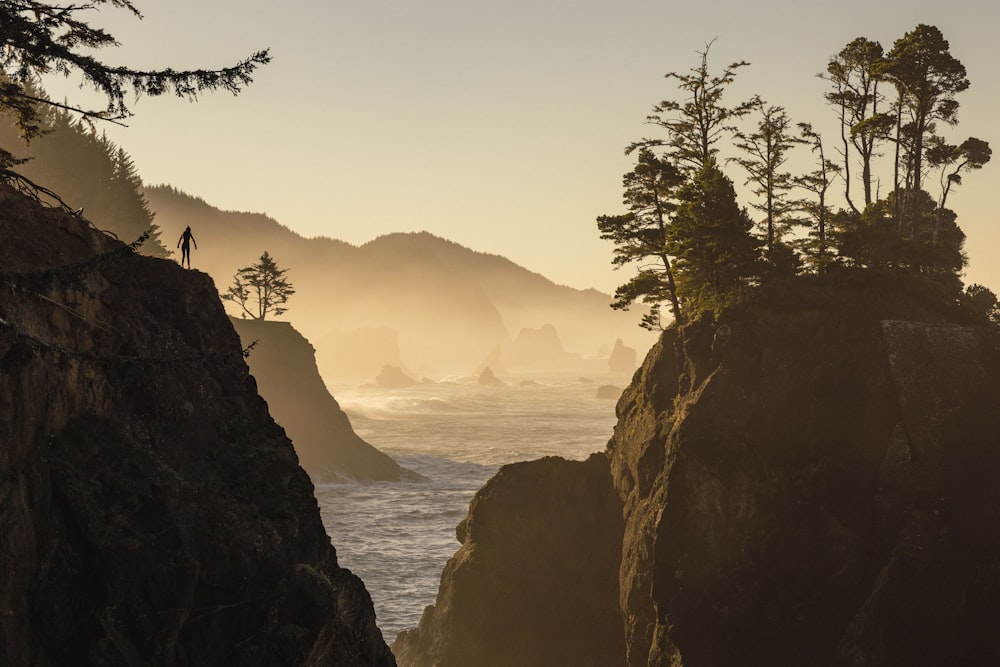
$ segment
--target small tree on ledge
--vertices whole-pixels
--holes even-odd
[[[295,291],[285,276],[288,270],[280,268],[266,250],[257,263],[238,270],[234,276],[234,281],[226,293],[222,295],[222,299],[236,303],[242,308],[244,317],[248,316],[252,319],[264,320],[269,313],[276,316],[283,314],[287,310],[282,306]]]

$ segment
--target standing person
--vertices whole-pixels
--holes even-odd
[[[195,249],[197,249],[197,243],[192,234],[190,226],[187,226],[178,241],[177,246],[181,248],[182,254],[181,265],[184,266],[185,258],[187,262],[187,268],[190,268],[190,243],[194,242]]]

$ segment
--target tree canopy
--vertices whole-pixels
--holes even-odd
[[[90,25],[83,17],[92,11],[108,8],[126,11],[139,20],[143,16],[130,0],[90,0],[77,4],[59,4],[29,0],[0,2],[0,34],[4,47],[0,52],[0,108],[12,111],[22,136],[29,139],[41,134],[40,107],[58,107],[89,118],[120,122],[131,115],[127,102],[128,94],[155,96],[168,93],[193,99],[202,91],[225,90],[235,94],[252,81],[254,70],[270,61],[269,51],[261,50],[230,66],[214,69],[175,70],[170,68],[149,70],[108,64],[95,55],[101,49],[118,46],[116,39],[102,28]],[[107,105],[102,108],[91,108],[71,103],[57,103],[37,93],[37,76],[51,73],[80,76],[83,83],[104,96]],[[0,168],[7,169],[16,162],[8,151],[0,149]]]
[[[236,303],[241,309],[244,317],[248,316],[252,319],[265,320],[268,314],[278,316],[286,312],[284,305],[295,291],[286,276],[288,269],[279,268],[275,259],[265,250],[256,264],[239,269],[236,273],[232,284],[226,293],[222,295],[222,299]]]
[[[700,311],[723,309],[772,279],[837,270],[891,271],[933,284],[932,291],[972,310],[996,312],[988,290],[979,286],[970,293],[962,293],[960,275],[966,264],[965,236],[948,206],[950,196],[966,174],[983,168],[991,159],[990,143],[977,137],[949,141],[943,131],[958,125],[959,94],[971,86],[965,69],[938,28],[922,24],[900,37],[887,52],[876,39],[856,37],[830,59],[821,77],[830,84],[824,101],[835,109],[839,123],[839,150],[829,150],[814,124],[792,120],[782,106],[765,103],[759,95],[731,105],[723,97],[746,62],[736,62],[714,74],[709,66],[710,44],[698,52],[699,64],[687,73],[667,73],[677,86],[676,98],[657,103],[647,120],[663,134],[634,141],[625,151],[636,156],[635,168],[624,177],[626,214],[598,216],[600,236],[614,243],[614,265],[637,264],[637,273],[617,290],[612,307],[626,309],[637,300],[651,307],[641,324],[659,327],[659,304],[667,304],[675,321],[683,322]],[[747,206],[741,204],[722,163],[742,166],[751,199]],[[837,181],[841,184],[841,203],[835,199]],[[754,221],[747,208],[761,216]]]

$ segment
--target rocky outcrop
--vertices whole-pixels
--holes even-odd
[[[313,347],[289,322],[231,319],[244,348],[249,348],[247,362],[262,397],[267,401],[270,413],[284,428],[294,444],[300,463],[315,483],[342,481],[346,478],[359,481],[398,481],[404,479],[416,479],[420,476],[400,466],[390,457],[369,444],[355,433],[347,416],[327,389],[318,371]]]
[[[489,367],[486,367],[479,375],[477,380],[478,384],[486,386],[503,386],[506,384],[501,380],[499,379]]]
[[[624,511],[616,584],[626,654],[618,664],[636,666],[993,664],[1000,661],[1000,643],[992,629],[1000,619],[1000,538],[995,531],[1000,511],[1000,337],[995,329],[966,327],[951,314],[879,286],[786,307],[747,306],[716,322],[708,318],[664,333],[618,403],[619,420],[607,449],[612,483]],[[582,510],[568,505],[542,527],[526,526],[518,515],[495,515],[483,531],[524,530],[522,569],[546,569],[548,559],[573,564],[579,549],[531,551],[552,529]],[[498,627],[489,616],[474,627],[422,621],[420,646],[439,647],[455,642],[485,641]],[[446,570],[441,591],[476,590],[480,579]],[[605,587],[586,579],[562,589],[565,595],[605,599]],[[483,561],[508,552],[467,538],[462,550]],[[494,587],[509,586],[509,596],[528,601],[531,589],[515,577]],[[576,633],[583,638],[606,628],[581,622]],[[430,664],[403,654],[402,665]]]
[[[401,367],[397,366],[386,365],[381,370],[375,379],[375,386],[381,389],[396,389],[409,387],[419,384],[419,382],[405,373]]]
[[[0,663],[10,666],[88,664],[117,665],[394,665],[377,627],[371,601],[361,581],[337,564],[337,556],[324,531],[311,484],[283,430],[271,418],[242,357],[240,343],[207,276],[166,261],[140,257],[78,219],[38,205],[3,186],[0,195],[0,557]]]
[[[602,385],[597,388],[596,396],[598,399],[607,400],[617,400],[620,398],[623,391],[621,387],[613,385]]]
[[[608,360],[608,369],[613,373],[633,373],[637,367],[637,353],[635,349],[626,346],[620,337],[616,341]]]
[[[617,581],[622,527],[621,502],[610,483],[607,457],[597,453],[584,463],[552,458],[506,466],[475,495],[467,518],[458,526],[457,534],[462,546],[446,566],[436,604],[426,609],[417,630],[401,634],[392,646],[400,665],[448,667],[550,667],[554,665],[605,667],[622,664],[624,657],[622,619],[617,607]]]
[[[981,578],[1000,557],[1000,540],[983,530],[1000,513],[1000,496],[982,479],[1000,473],[997,333],[943,323],[883,320],[860,304],[854,312],[752,310],[717,326],[702,322],[681,336],[671,331],[653,353],[618,406],[622,416],[609,448],[615,482],[625,502],[627,519],[621,582],[631,664],[762,664],[965,664],[999,654],[1000,645],[982,630],[983,619],[1000,619],[992,605],[1000,587]]]

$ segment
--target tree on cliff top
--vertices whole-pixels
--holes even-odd
[[[241,307],[244,317],[248,316],[252,319],[264,320],[269,313],[276,316],[283,314],[287,310],[282,306],[295,291],[285,276],[288,270],[279,268],[275,261],[265,250],[257,263],[250,266],[239,269],[234,276],[234,281],[226,293],[222,295],[222,299],[236,303]],[[257,311],[251,310],[252,306]]]
[[[90,118],[119,122],[131,115],[125,100],[127,93],[155,96],[170,92],[194,100],[201,91],[223,89],[235,94],[252,81],[251,74],[271,59],[267,50],[259,51],[232,66],[214,70],[143,70],[125,66],[110,66],[92,55],[95,50],[119,44],[113,36],[81,19],[80,15],[90,10],[99,10],[104,6],[126,10],[138,18],[143,18],[130,0],[91,0],[77,4],[55,4],[30,0],[0,1],[0,38],[4,47],[0,52],[0,108],[13,111],[20,132],[26,140],[42,133],[39,105],[61,108]],[[80,105],[56,103],[36,93],[35,78],[45,73],[78,74],[87,85],[106,97],[107,105],[104,109],[90,109]],[[12,177],[9,167],[20,162],[0,147],[0,172],[8,179]]]

